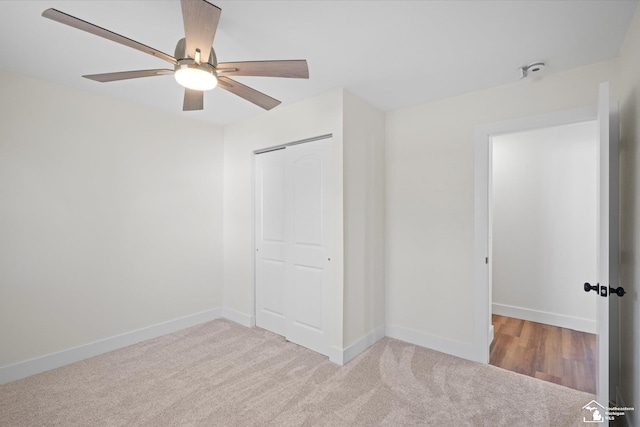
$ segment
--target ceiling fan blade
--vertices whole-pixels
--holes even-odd
[[[218,77],[219,87],[237,95],[257,105],[266,110],[270,110],[282,102],[258,91],[226,77]]]
[[[277,60],[275,61],[256,61],[220,63],[216,68],[219,75],[230,76],[259,76],[272,77],[301,78],[308,79],[309,75],[308,66],[306,60]]]
[[[204,0],[181,0],[181,4],[185,33],[187,55],[191,58],[195,58],[196,49],[200,49],[201,62],[208,62],[210,54],[221,13],[221,9],[216,6],[211,4]]]
[[[187,111],[202,110],[203,108],[203,91],[199,91],[187,88],[185,88],[185,92],[183,106],[183,111]]]
[[[166,69],[154,69],[152,70],[142,70],[106,73],[101,74],[83,75],[82,77],[103,83],[106,82],[116,81],[130,79],[163,75],[172,74],[174,73],[174,70]]]
[[[55,9],[51,8],[43,11],[42,16],[84,31],[130,47],[159,58],[164,60],[173,64],[177,63],[176,59],[169,55],[128,38],[67,14]]]

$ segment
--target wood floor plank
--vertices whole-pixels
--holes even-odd
[[[563,373],[562,354],[562,328],[552,327],[554,328],[548,328],[546,342],[546,359],[548,364],[549,374],[553,376],[562,377]]]
[[[532,344],[530,344],[533,336],[534,328],[531,323],[532,322],[523,322],[523,327],[521,331],[520,338],[520,345],[526,347],[530,348]]]
[[[524,323],[524,321],[520,319],[508,318],[507,322],[503,325],[503,333],[505,333],[515,337],[519,337],[521,333]]]
[[[573,333],[572,335],[572,330],[566,329],[562,329],[562,354],[563,358],[569,359],[575,357],[576,353],[577,353],[576,348],[579,344],[575,342]]]
[[[590,393],[595,393],[596,383],[596,340],[595,335],[578,331],[493,314],[492,319],[494,327],[494,340],[490,348],[490,364],[509,370]]]

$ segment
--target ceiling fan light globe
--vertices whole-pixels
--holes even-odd
[[[179,67],[175,70],[174,77],[179,84],[187,88],[200,91],[205,91],[210,90],[216,87],[218,82],[215,73],[211,70],[191,64],[189,65],[184,65]]]

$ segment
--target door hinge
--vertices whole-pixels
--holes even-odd
[[[485,257],[485,264],[488,264],[488,259],[489,261],[488,257]]]

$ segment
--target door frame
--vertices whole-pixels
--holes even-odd
[[[474,299],[474,348],[475,360],[485,364],[489,364],[489,347],[493,338],[493,330],[491,322],[491,306],[490,265],[489,258],[491,254],[490,229],[490,204],[491,190],[492,148],[491,139],[495,136],[589,121],[597,120],[597,106],[590,106],[581,108],[502,121],[485,124],[476,127],[474,146]]]

